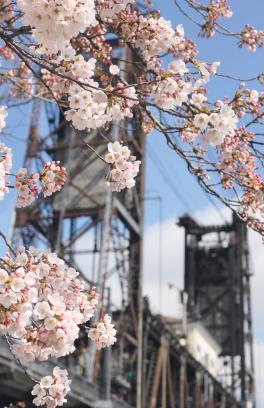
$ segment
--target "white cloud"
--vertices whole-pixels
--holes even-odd
[[[174,289],[169,290],[168,285],[169,281],[175,283],[178,288],[183,288],[184,250],[184,231],[176,225],[176,219],[172,218],[165,221],[162,225],[162,249],[161,288],[159,280],[159,260],[160,228],[159,224],[155,224],[146,229],[144,245],[144,294],[150,298],[151,306],[154,312],[159,313],[160,294],[161,295],[162,307],[161,312],[164,314],[177,315],[179,311],[179,298],[177,293]]]
[[[253,231],[250,231],[249,234],[250,256],[250,264],[253,275],[251,280],[253,312],[253,324],[255,331],[257,337],[261,337],[262,340],[264,340],[264,322],[263,318],[264,298],[263,294],[264,288],[264,267],[263,269],[264,261],[264,244],[260,235]]]
[[[255,341],[254,344],[255,369],[255,376],[256,398],[256,408],[263,408],[264,406],[264,394],[262,391],[264,388],[264,369],[263,371],[264,363],[264,344],[263,342]]]

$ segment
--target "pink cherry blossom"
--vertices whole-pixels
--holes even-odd
[[[67,49],[71,49],[70,40],[78,34],[85,31],[90,26],[96,24],[95,15],[95,9],[94,0],[85,0],[81,2],[74,0],[66,0],[62,1],[58,0],[47,0],[44,2],[40,0],[18,0],[17,2],[19,7],[25,14],[22,21],[27,25],[34,27],[33,32],[33,37],[41,46],[41,52],[48,54],[57,54],[61,49],[64,53]]]
[[[58,367],[54,367],[52,376],[46,376],[41,379],[39,383],[34,386],[32,390],[32,395],[36,396],[32,402],[37,406],[41,406],[46,405],[47,408],[54,408],[63,405],[67,400],[65,397],[70,390],[70,384],[71,382],[68,378],[68,374],[66,370],[63,370]]]
[[[111,318],[107,313],[102,319],[101,321],[97,323],[94,327],[89,330],[88,336],[95,342],[97,349],[101,349],[112,345],[116,342],[116,330],[114,329],[114,325],[111,322]]]
[[[18,173],[16,177],[16,182],[14,186],[15,188],[18,192],[17,203],[17,207],[24,207],[30,205],[38,195],[40,191],[40,188],[38,187],[39,175],[38,173],[34,173],[27,176],[27,169],[23,168],[21,168]]]
[[[109,70],[110,74],[114,75],[118,75],[120,71],[119,67],[116,65],[111,65],[109,68]]]
[[[0,319],[0,333],[7,334],[10,338],[12,351],[19,359],[28,361],[41,360],[46,360],[51,356],[57,357],[64,356],[74,351],[74,343],[79,334],[79,325],[87,322],[93,317],[98,301],[98,296],[93,286],[87,291],[84,286],[84,282],[79,279],[77,271],[68,267],[55,253],[47,253],[35,252],[33,247],[27,251],[21,247],[15,260],[8,254],[3,260],[5,268],[0,269],[0,304],[2,308]]]
[[[60,191],[63,186],[65,183],[67,176],[66,169],[63,167],[59,166],[60,162],[58,161],[54,161],[52,162],[45,163],[45,164],[39,176],[40,181],[43,186],[43,192],[45,197],[49,196],[56,192]]]
[[[119,142],[115,141],[114,143],[108,143],[108,149],[109,153],[105,157],[105,161],[111,165],[111,169],[107,177],[108,182],[113,192],[114,191],[120,191],[125,188],[132,188],[135,184],[135,178],[139,171],[140,161],[137,161],[135,157],[130,155],[131,153],[127,146],[122,146]]]
[[[0,133],[5,126],[6,126],[6,122],[5,120],[7,116],[7,107],[5,106],[0,106]]]

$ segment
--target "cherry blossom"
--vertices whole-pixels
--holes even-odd
[[[33,27],[32,33],[33,37],[40,46],[40,52],[48,54],[56,54],[60,52],[65,53],[65,51],[73,50],[70,44],[70,40],[78,34],[85,31],[91,25],[96,24],[95,15],[95,9],[94,0],[46,0],[45,2],[41,0],[17,0],[18,5],[25,14],[23,18],[24,23]]]
[[[38,173],[34,173],[28,176],[27,175],[27,170],[26,168],[21,168],[16,176],[16,182],[14,186],[15,188],[18,192],[17,202],[17,206],[18,208],[23,207],[25,207],[31,204],[38,195],[40,191],[40,189],[37,185],[39,179],[39,175]]]
[[[116,329],[115,331],[114,326],[111,322],[111,318],[110,316],[106,314],[101,321],[97,323],[94,327],[89,330],[88,336],[95,342],[97,349],[101,349],[112,345],[116,342]]]
[[[111,18],[116,14],[126,9],[129,4],[133,4],[135,0],[99,0],[98,3],[101,18]]]
[[[2,163],[6,172],[9,172],[12,166],[12,159],[13,155],[11,149],[4,145],[5,144],[0,144],[0,163]]]
[[[207,97],[202,93],[193,93],[191,99],[191,103],[197,106],[202,106],[202,105],[207,99]]]
[[[108,143],[108,153],[105,157],[105,161],[111,165],[111,169],[107,179],[112,191],[120,191],[125,188],[132,188],[135,184],[135,178],[139,171],[140,161],[137,161],[135,157],[130,155],[131,153],[127,146],[124,146],[117,141],[113,143]]]
[[[67,371],[59,368],[60,367],[55,367],[51,376],[46,376],[41,379],[39,383],[34,386],[31,393],[32,395],[37,396],[33,399],[33,403],[37,406],[41,406],[46,405],[47,408],[54,408],[58,406],[62,406],[67,400],[65,397],[70,390],[70,385],[71,381],[68,379],[68,375]]]
[[[100,128],[110,121],[114,121],[118,122],[125,118],[132,118],[132,108],[139,103],[138,101],[134,86],[126,87],[121,83],[117,83],[117,92],[115,96],[108,98],[105,92],[98,89],[94,89],[86,90],[77,85],[71,86],[69,90],[69,104],[71,109],[65,112],[65,116],[68,121],[72,121],[74,127],[79,130]],[[91,84],[96,88],[98,88],[98,84],[93,82]]]
[[[248,50],[254,52],[257,50],[257,47],[264,47],[264,31],[259,31],[257,30],[253,27],[249,25],[246,25],[240,34],[240,39],[239,46],[242,47],[243,45],[247,46]]]
[[[6,125],[5,118],[6,120],[7,114],[7,110],[6,106],[0,106],[0,133],[2,130]]]
[[[175,107],[180,107],[183,103],[188,101],[188,97],[191,93],[193,89],[192,83],[183,81],[184,80],[174,78],[172,77],[168,77],[160,81],[158,85],[153,85],[151,95],[155,104],[161,108],[167,110],[173,109]]]
[[[72,268],[67,267],[64,262],[54,253],[36,253],[35,248],[26,251],[22,248],[14,261],[9,254],[3,260],[5,268],[0,269],[0,305],[1,309],[0,332],[9,336],[11,343],[11,350],[19,359],[28,361],[41,360],[47,360],[50,356],[61,357],[74,351],[74,341],[78,338],[80,324],[88,322],[94,314],[98,301],[98,296],[93,288],[85,291],[84,284],[78,277],[78,273]]]
[[[202,136],[202,143],[206,146],[217,146],[224,142],[225,136],[228,134],[232,134],[236,128],[236,126],[238,119],[235,113],[231,107],[227,105],[222,105],[218,112],[213,112],[209,115],[204,113],[197,114],[194,118],[193,122],[196,128],[200,129],[201,131],[205,131]]]
[[[168,69],[174,73],[181,75],[183,75],[188,72],[188,69],[185,64],[184,61],[180,60],[175,60],[168,65]]]
[[[109,68],[109,72],[113,75],[118,75],[120,71],[119,67],[116,65],[111,65]]]
[[[4,165],[0,161],[0,200],[4,200],[3,199],[5,195],[9,190],[7,186],[6,185],[6,173]]]
[[[66,169],[63,167],[59,166],[60,162],[58,161],[56,161],[46,163],[45,164],[39,176],[40,181],[43,186],[43,192],[45,197],[49,196],[56,192],[60,191],[63,186],[65,183],[67,175],[66,173]]]
[[[187,127],[183,129],[180,136],[183,141],[188,143],[192,143],[196,138],[199,134],[199,133],[196,128],[192,127]]]
[[[9,189],[7,185],[7,176],[12,166],[12,150],[3,144],[0,144],[0,200],[2,200],[7,192],[9,191]]]
[[[27,250],[21,247],[15,259],[8,255],[1,261],[0,276],[0,333],[6,335],[9,339],[9,344],[12,352],[20,360],[24,361],[47,360],[50,356],[57,357],[64,356],[74,351],[74,342],[78,337],[80,324],[86,323],[93,317],[98,301],[98,296],[94,287],[86,290],[84,286],[84,282],[78,279],[78,272],[64,263],[55,253],[41,252],[34,248]],[[69,390],[68,372],[55,366],[52,376],[46,376],[32,389],[32,394],[36,396],[33,401],[36,406],[46,405],[51,408],[62,405],[66,401],[65,396]],[[114,344],[116,332],[109,316],[107,315],[96,325],[97,329],[93,336],[96,345],[101,348]]]
[[[226,18],[230,18],[233,14],[230,8],[227,0],[210,0],[210,2],[207,8],[207,14],[205,18],[205,22],[202,27],[202,34],[207,37],[212,37],[215,33],[215,28],[217,24],[217,20],[222,17]]]

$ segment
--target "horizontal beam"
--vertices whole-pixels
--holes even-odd
[[[133,218],[129,212],[121,202],[118,198],[115,197],[113,201],[113,206],[118,212],[122,219],[126,224],[131,229],[139,236],[140,236],[140,227],[137,221]]]

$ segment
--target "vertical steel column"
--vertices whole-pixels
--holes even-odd
[[[195,373],[195,390],[194,394],[195,396],[195,400],[194,402],[195,408],[204,408],[201,405],[201,373],[197,370]]]
[[[60,254],[61,248],[61,243],[63,239],[63,226],[64,222],[65,212],[67,208],[67,199],[69,182],[70,182],[69,178],[67,178],[66,182],[63,189],[60,194],[62,195],[61,206],[59,213],[59,217],[58,219],[56,239],[55,247],[55,251],[59,254]],[[67,167],[68,173],[70,176],[71,168],[71,164],[72,152],[73,154],[72,148],[75,136],[74,130],[71,126],[66,126],[65,129],[66,134],[66,138],[67,138],[67,134],[69,134],[69,144],[67,149],[66,154],[64,165]]]
[[[100,246],[100,252],[99,259],[98,272],[96,282],[97,291],[99,294],[102,302],[104,298],[104,289],[103,280],[106,273],[108,257],[108,250],[107,252],[110,236],[111,217],[112,211],[112,193],[109,187],[106,192],[105,199],[105,203],[104,214],[102,224]],[[94,368],[96,352],[96,345],[92,341],[89,348],[89,354],[90,358],[88,359],[89,365],[87,368],[89,382],[93,382]],[[101,311],[97,307],[94,319],[95,321],[99,319]]]
[[[112,352],[111,347],[107,347],[104,351],[103,358],[103,386],[104,390],[103,391],[104,397],[106,401],[110,401],[111,399],[111,356]],[[107,287],[107,312],[110,316],[111,312],[111,289]]]
[[[186,401],[186,360],[185,356],[181,356],[180,361],[180,376],[179,374],[180,385],[179,387],[180,391],[179,395],[180,397],[180,401],[179,408],[187,408],[185,403]]]

